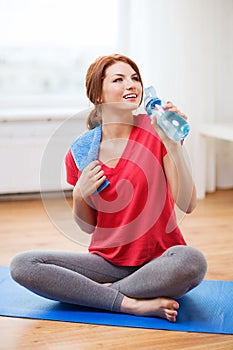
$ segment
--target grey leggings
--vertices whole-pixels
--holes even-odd
[[[38,295],[54,300],[84,306],[99,308],[116,312],[120,312],[121,303],[124,296],[136,298],[155,298],[161,296],[165,297],[178,298],[199,284],[202,280],[206,272],[207,266],[205,258],[197,249],[186,246],[175,246],[168,249],[164,254],[140,267],[117,266],[110,263],[101,257],[97,255],[86,253],[78,253],[53,251],[31,251],[19,254],[12,261],[10,268],[12,278],[20,284]],[[108,282],[113,284],[110,287],[102,284]]]

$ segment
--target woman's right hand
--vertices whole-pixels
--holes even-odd
[[[106,177],[104,174],[104,172],[101,168],[101,166],[98,160],[94,160],[96,161],[91,162],[82,172],[80,177],[75,186],[73,191],[73,195],[74,197],[79,194],[80,195],[81,193],[82,199],[86,199],[97,190],[98,187],[105,181]]]

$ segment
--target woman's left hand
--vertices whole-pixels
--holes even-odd
[[[161,139],[164,143],[166,145],[176,145],[180,143],[174,141],[169,138],[159,126],[157,123],[157,119],[156,116],[153,116],[151,120],[151,124],[152,124],[159,135]],[[178,114],[182,117],[187,120],[188,119],[186,115],[179,110],[171,101],[168,101],[164,107],[165,107],[165,109]],[[181,145],[183,142],[184,141],[181,141]]]
[[[165,108],[169,110],[170,112],[174,112],[178,114],[183,117],[183,118],[187,120],[188,119],[186,115],[183,113],[175,106],[173,104],[171,101],[168,101],[165,106]]]

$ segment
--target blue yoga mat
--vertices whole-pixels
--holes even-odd
[[[52,301],[38,296],[17,284],[10,278],[8,267],[0,267],[0,315],[5,316],[25,318],[49,320],[114,326],[133,327],[141,328],[193,332],[233,334],[233,282],[227,281],[204,281],[197,287],[179,299],[180,307],[176,324],[163,319],[151,317],[142,317],[130,315],[113,313],[101,310],[75,306],[69,304]]]

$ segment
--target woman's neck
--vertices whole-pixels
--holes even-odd
[[[116,123],[109,123],[107,124],[103,124],[102,127],[102,140],[106,140],[120,138],[124,139],[128,138],[130,134],[133,127],[133,123],[124,124]]]
[[[121,138],[128,138],[134,124],[134,118],[132,112],[114,116],[112,114],[109,118],[103,116],[102,119],[102,138],[106,140],[106,139]]]

